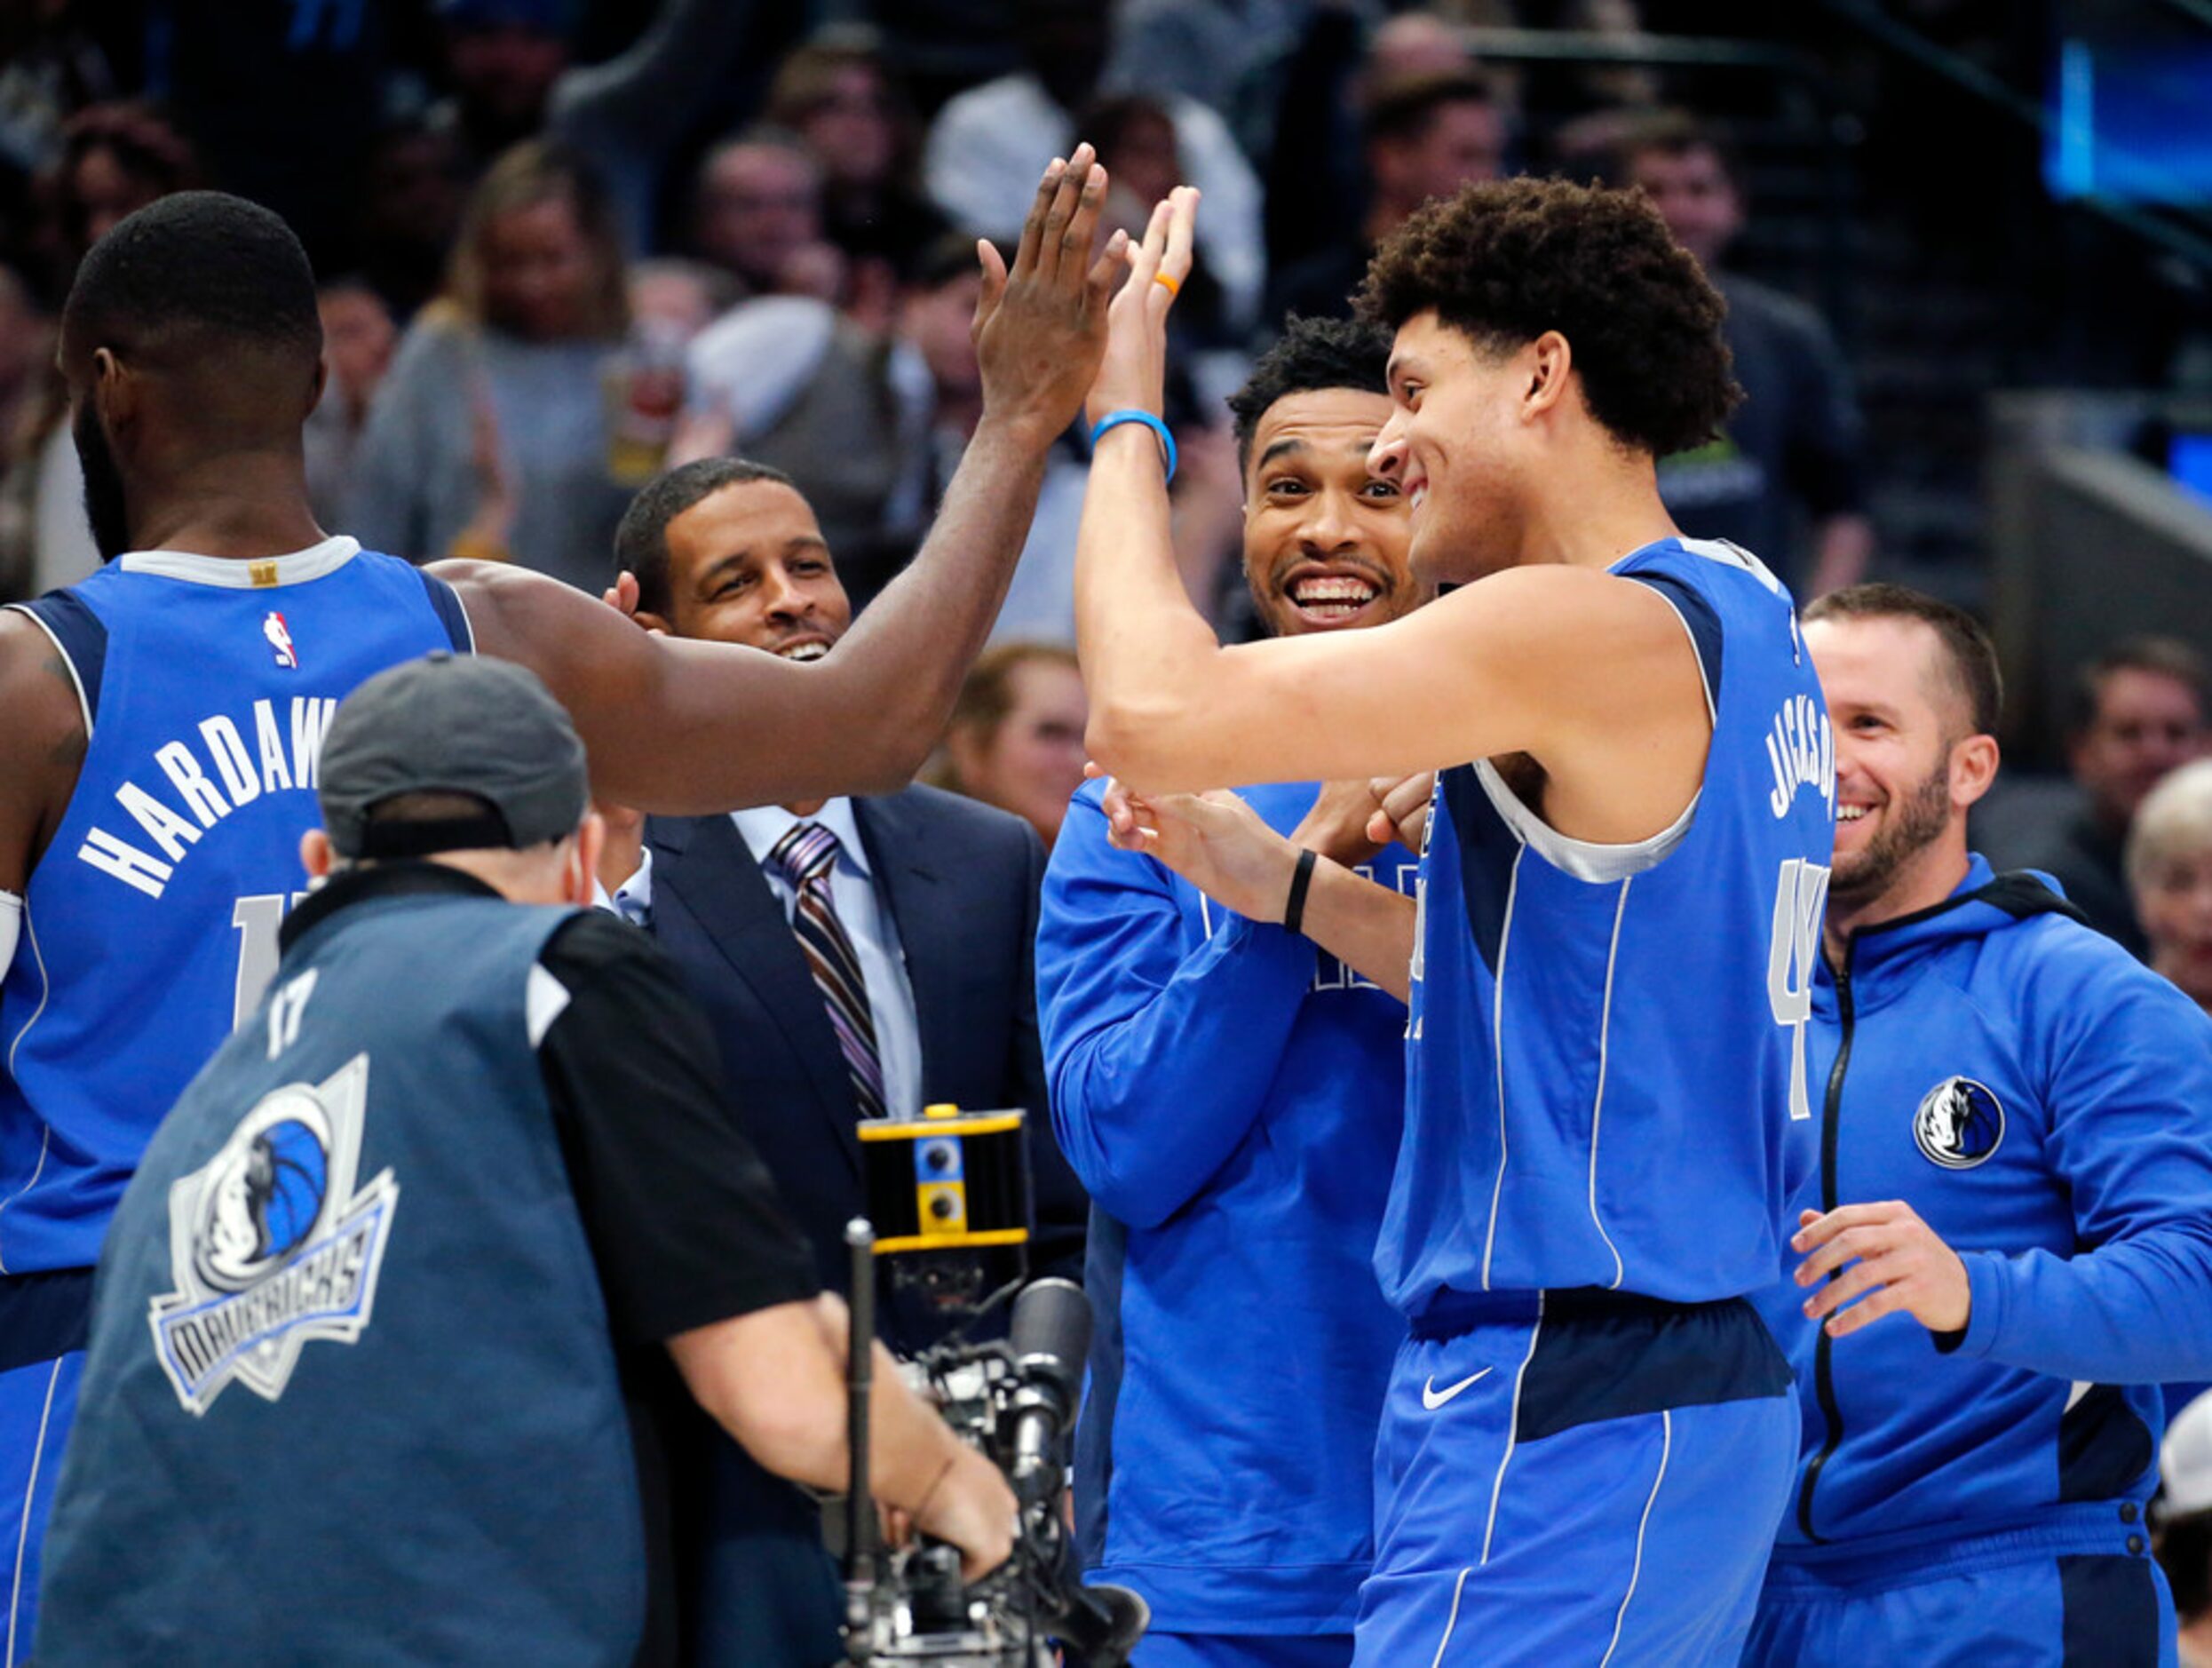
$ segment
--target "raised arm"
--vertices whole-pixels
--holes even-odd
[[[1128,423],[1102,435],[1094,456],[1078,543],[1076,625],[1090,705],[1089,748],[1098,763],[1148,794],[1203,790],[1225,783],[1400,774],[1525,751],[1546,766],[1554,794],[1588,784],[1605,805],[1570,830],[1591,840],[1639,839],[1672,821],[1698,782],[1709,729],[1694,651],[1672,608],[1648,587],[1593,569],[1558,564],[1509,569],[1473,582],[1388,626],[1223,647],[1185,596],[1175,566],[1161,451],[1149,431]],[[1188,270],[1194,196],[1182,189],[1156,213],[1112,309],[1109,344],[1088,409],[1093,423],[1112,409],[1158,410],[1170,285]]]
[[[751,0],[672,0],[625,52],[609,62],[570,68],[555,83],[551,123],[565,138],[610,140],[646,159],[654,156],[700,118],[702,104],[713,94],[740,55],[753,21]]]
[[[751,805],[895,790],[911,778],[940,736],[968,667],[985,641],[1027,532],[1050,446],[1074,417],[1103,348],[1106,303],[1121,261],[1119,237],[1095,265],[1089,257],[1106,179],[1086,145],[1045,173],[1010,274],[987,244],[980,246],[985,286],[974,328],[984,385],[985,412],[923,550],[821,663],[794,663],[745,647],[649,636],[592,599],[540,576],[507,568],[456,564],[437,569],[460,589],[482,651],[517,660],[538,672],[570,711],[591,752],[596,793],[661,814],[703,814]]]

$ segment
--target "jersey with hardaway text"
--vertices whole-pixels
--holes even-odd
[[[155,1127],[240,1018],[252,1012],[277,961],[277,926],[305,884],[298,842],[320,820],[314,790],[321,743],[339,700],[376,672],[425,653],[469,647],[467,622],[450,587],[405,563],[337,536],[306,550],[257,562],[160,552],[130,553],[72,587],[24,606],[64,655],[83,696],[90,743],[67,811],[28,884],[22,937],[0,992],[0,1273],[88,1267],[96,1260],[109,1217]]]

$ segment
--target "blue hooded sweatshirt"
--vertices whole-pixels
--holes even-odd
[[[1097,1313],[1089,1393],[1077,1430],[1077,1533],[1089,1576],[1142,1592],[1160,1632],[1288,1635],[1351,1632],[1372,1556],[1372,1460],[1387,1378],[1406,1325],[1383,1298],[1370,1264],[1403,1125],[1405,1006],[1301,937],[1223,910],[1150,857],[1110,848],[1098,782],[1077,793],[1051,854],[1041,908],[1035,975],[1056,1135],[1095,1203],[1085,1283]],[[1294,828],[1317,794],[1310,782],[1245,789],[1242,796],[1279,832]],[[1380,883],[1412,892],[1416,859],[1391,845],[1370,866]]]
[[[2161,1380],[2212,1377],[2212,1021],[2168,982],[2086,925],[2041,875],[1994,875],[1978,855],[1962,886],[1941,905],[1853,933],[1842,968],[1821,966],[1815,989],[1810,1066],[1825,1100],[1800,1138],[1820,1148],[1791,1211],[1903,1199],[1962,1257],[1971,1283],[1971,1316],[1963,1332],[1938,1338],[1902,1313],[1834,1340],[1801,1313],[1806,1291],[1787,1281],[1757,1301],[1798,1375],[1804,1426],[1797,1488],[1775,1553],[1777,1562],[1819,1561],[1838,1543],[1890,1550],[2048,1523],[2078,1504],[2102,1503],[2133,1524],[2156,1482]]]

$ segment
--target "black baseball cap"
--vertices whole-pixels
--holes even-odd
[[[587,808],[589,788],[584,749],[566,711],[534,674],[511,662],[440,652],[377,674],[340,703],[326,737],[319,766],[319,799],[329,837],[340,855],[361,860],[416,857],[448,850],[527,847],[565,838],[577,829]],[[436,820],[370,822],[375,807],[399,796],[425,792],[466,795],[483,802],[480,813]]]

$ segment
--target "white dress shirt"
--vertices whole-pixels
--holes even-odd
[[[780,806],[735,812],[731,818],[789,921],[796,913],[796,893],[767,860],[780,838],[801,820],[819,823],[836,835],[839,845],[830,876],[831,903],[855,950],[867,987],[883,1076],[885,1108],[892,1118],[916,1118],[921,1112],[922,1081],[919,1032],[911,986],[893,918],[877,892],[849,798],[828,800],[813,816],[802,819]],[[651,850],[641,850],[639,869],[614,891],[610,906],[625,918],[640,926],[649,922],[652,904]]]

